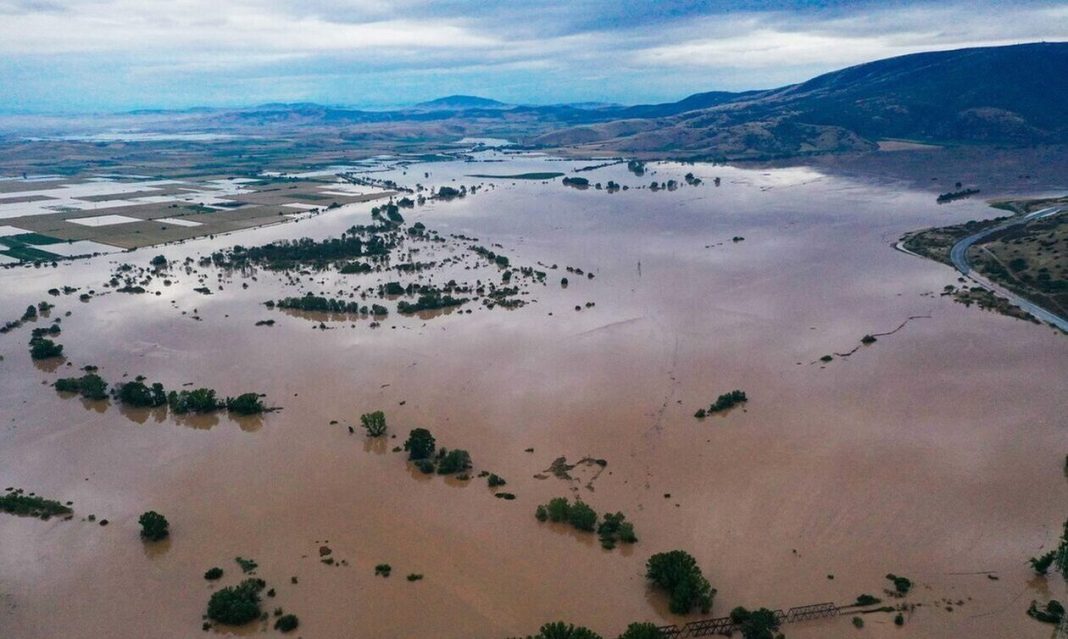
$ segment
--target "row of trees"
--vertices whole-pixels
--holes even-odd
[[[625,516],[620,512],[605,514],[603,520],[598,524],[598,514],[589,506],[580,500],[570,503],[566,497],[559,497],[551,500],[546,505],[540,505],[536,508],[535,516],[539,521],[566,522],[576,529],[585,532],[597,532],[602,546],[607,549],[613,549],[618,541],[631,545],[638,540],[634,532],[633,525],[625,520]]]

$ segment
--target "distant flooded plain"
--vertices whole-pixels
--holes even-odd
[[[563,619],[614,637],[633,621],[685,623],[644,580],[644,562],[654,553],[682,548],[695,556],[717,592],[712,615],[725,615],[735,606],[780,608],[883,594],[887,572],[907,576],[917,585],[904,602],[918,604],[899,629],[888,614],[865,616],[867,637],[1048,637],[1051,629],[1024,615],[1030,600],[1065,596],[1060,578],[1035,579],[1026,559],[1054,547],[1064,521],[1068,339],[1045,327],[962,306],[939,294],[956,272],[891,249],[904,231],[992,216],[978,199],[937,206],[932,193],[830,176],[808,168],[752,170],[710,165],[649,164],[643,177],[618,164],[575,174],[587,162],[483,152],[476,161],[387,166],[373,177],[436,187],[483,184],[476,194],[402,211],[408,223],[466,237],[549,274],[516,310],[469,305],[425,319],[391,313],[374,329],[369,319],[281,312],[262,302],[307,292],[332,296],[356,286],[463,277],[465,264],[418,275],[306,273],[293,285],[280,273],[173,267],[168,287],[158,277],[143,296],[117,293],[101,286],[122,261],[144,267],[159,253],[176,263],[236,244],[252,246],[283,238],[336,236],[354,224],[369,224],[372,203],[351,204],[304,221],[44,267],[0,270],[0,321],[16,319],[28,305],[47,299],[62,322],[66,360],[34,364],[26,350],[32,323],[0,337],[0,487],[13,486],[74,504],[71,522],[0,516],[0,637],[197,636],[213,585],[201,576],[212,565],[225,568],[224,586],[241,578],[234,556],[253,558],[276,595],[263,605],[299,615],[302,637],[501,637],[534,633],[543,622]],[[233,395],[255,390],[280,409],[257,418],[186,417],[61,396],[48,385],[88,364],[113,384],[141,375],[177,390],[190,383]],[[475,468],[499,474],[516,500],[495,499],[483,478],[463,481],[419,474],[393,449],[416,427],[429,428],[441,446],[470,450]],[[580,497],[600,513],[622,511],[635,526],[638,543],[607,551],[595,539],[534,519],[535,506],[557,496]],[[556,171],[629,190],[574,189],[553,181],[466,177]],[[137,518],[144,510],[162,511],[171,522],[171,539],[160,546],[141,543]],[[854,634],[847,618],[785,625],[787,637],[812,638]],[[395,439],[368,444],[357,417],[382,409]],[[700,420],[693,413],[734,388],[748,393],[745,406]],[[579,465],[570,481],[545,472],[558,457],[605,459],[604,469]],[[45,292],[65,285],[102,293],[85,302]],[[213,634],[277,634],[266,622]],[[887,332],[903,328],[842,358],[866,335]],[[682,185],[674,191],[638,187],[671,179]],[[374,576],[379,563],[392,564],[392,578]],[[319,561],[324,544],[336,562]]]

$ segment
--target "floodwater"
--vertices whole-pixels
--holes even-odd
[[[1051,629],[1024,616],[1030,599],[1065,598],[1060,578],[1034,579],[1025,560],[1055,545],[1064,521],[1068,339],[1052,330],[957,304],[937,293],[956,280],[951,269],[894,251],[890,244],[907,230],[991,215],[981,201],[936,206],[930,193],[833,177],[805,168],[756,171],[709,165],[652,165],[641,179],[617,165],[579,175],[634,186],[694,173],[706,183],[669,192],[574,190],[561,184],[468,178],[467,173],[569,170],[590,163],[488,154],[495,164],[456,162],[408,166],[374,177],[427,185],[496,184],[464,199],[432,203],[403,214],[443,233],[471,235],[521,264],[559,264],[518,310],[472,308],[425,318],[390,316],[381,322],[268,311],[261,302],[280,296],[375,285],[384,275],[305,275],[296,287],[274,274],[177,273],[159,295],[47,296],[47,289],[65,284],[98,291],[120,260],[144,266],[158,252],[174,260],[295,235],[323,238],[369,220],[370,203],[351,205],[305,221],[45,268],[0,270],[0,320],[16,319],[27,305],[47,298],[62,321],[66,361],[34,364],[27,353],[30,325],[0,337],[0,487],[14,486],[75,504],[71,522],[0,517],[0,637],[194,637],[213,587],[201,577],[212,565],[224,568],[223,586],[241,579],[234,557],[253,558],[276,595],[263,605],[299,615],[302,637],[499,637],[531,633],[544,622],[563,618],[614,638],[629,622],[683,623],[643,581],[643,564],[652,553],[681,548],[693,554],[718,592],[713,615],[738,606],[779,608],[881,594],[891,572],[916,582],[905,628],[895,628],[889,615],[868,615],[867,637],[1048,637]],[[141,374],[176,390],[188,382],[230,395],[257,390],[282,411],[239,421],[225,415],[187,418],[61,397],[47,385],[89,363],[111,382]],[[393,448],[417,425],[431,429],[441,447],[469,449],[476,468],[504,476],[515,501],[496,500],[482,478],[465,482],[412,472]],[[607,552],[589,537],[534,520],[535,505],[563,495],[581,497],[600,512],[622,510],[635,525],[639,543]],[[361,412],[383,409],[395,440],[371,443],[347,431]],[[171,521],[171,541],[148,547],[138,539],[137,516],[154,508]],[[790,638],[845,636],[857,632],[844,618],[783,627]],[[574,482],[538,476],[560,457],[606,459],[604,473],[576,467]],[[736,387],[750,396],[745,408],[697,421],[692,413]],[[912,316],[903,329],[824,366],[821,355],[849,352],[865,334],[890,331]],[[563,271],[567,264],[596,274],[593,280]],[[374,576],[378,563],[392,564],[392,578]],[[321,545],[330,546],[335,565],[320,562]],[[216,293],[198,294],[199,274]]]

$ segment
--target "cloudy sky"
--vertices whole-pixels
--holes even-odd
[[[274,101],[308,101],[369,107],[396,106],[456,93],[475,94],[516,103],[585,102],[651,102],[675,100],[697,91],[766,88],[795,82],[851,64],[918,51],[1068,39],[1068,1],[982,0],[936,2],[801,0],[780,3],[763,0],[285,0],[0,0],[0,112],[101,111],[199,106],[242,106]]]

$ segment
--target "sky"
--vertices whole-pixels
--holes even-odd
[[[0,112],[119,112],[132,109],[248,106],[270,102],[307,102],[383,109],[453,94],[477,95],[520,104],[607,102],[628,104],[673,101],[700,91],[761,89],[786,85],[850,65],[913,52],[1068,39],[1068,0],[873,1],[659,0],[237,0],[0,0]]]

